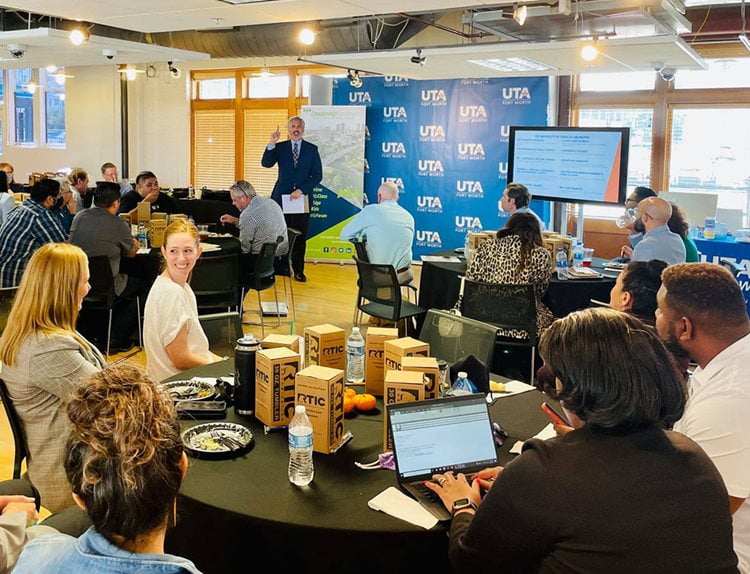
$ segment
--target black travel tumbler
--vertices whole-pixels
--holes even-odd
[[[256,352],[261,349],[260,342],[252,335],[247,335],[237,340],[235,351],[235,375],[234,406],[235,412],[239,415],[254,415],[255,401],[256,391],[255,386]]]

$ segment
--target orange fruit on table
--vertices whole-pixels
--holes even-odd
[[[372,410],[376,407],[376,397],[371,394],[359,394],[354,397],[354,405],[356,409],[360,411],[365,412]]]
[[[356,395],[357,394],[355,390],[354,389],[350,387],[346,387],[345,390],[344,395],[345,393],[345,397],[352,397]]]
[[[355,403],[352,396],[345,396],[344,399],[344,414],[348,414],[352,412],[353,411],[355,407]]]

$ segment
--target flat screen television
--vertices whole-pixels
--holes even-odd
[[[526,185],[534,199],[540,199],[579,203],[624,204],[626,195],[629,142],[629,128],[595,128],[511,126],[509,138],[508,180]]]

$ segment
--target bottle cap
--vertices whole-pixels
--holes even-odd
[[[360,328],[356,326],[352,327],[352,333],[357,332],[361,331],[360,330]]]
[[[295,414],[305,414],[306,412],[306,407],[303,405],[296,405],[295,408]]]
[[[467,372],[461,371],[462,372],[458,372],[458,377],[461,378],[467,378]]]

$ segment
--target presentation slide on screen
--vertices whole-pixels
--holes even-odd
[[[536,198],[548,197],[580,202],[617,202],[621,167],[620,162],[622,142],[622,134],[618,132],[590,131],[518,130],[515,134],[515,144],[513,152],[513,180],[523,182]]]

